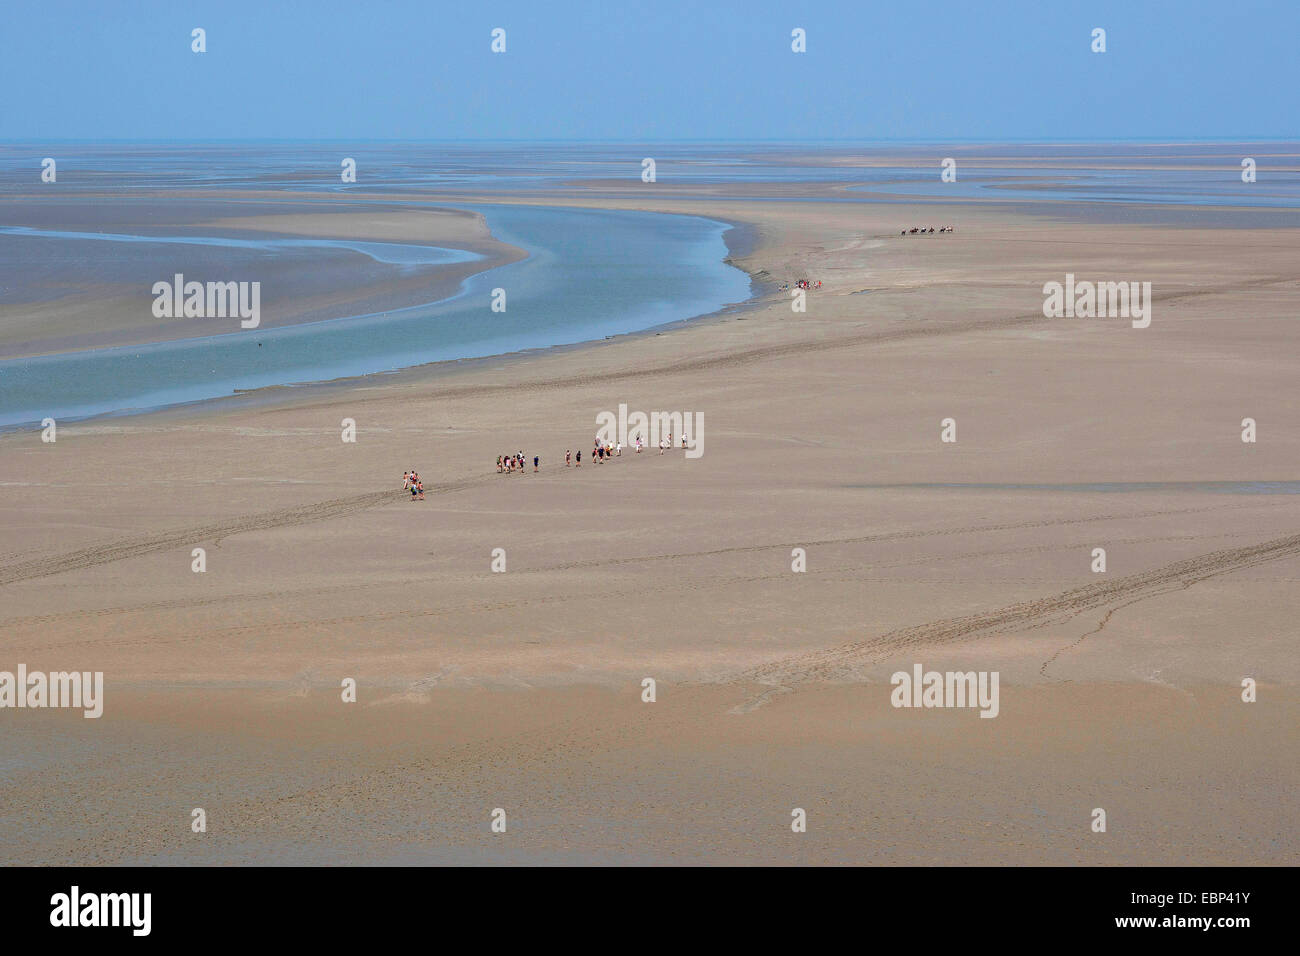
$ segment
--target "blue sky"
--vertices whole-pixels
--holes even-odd
[[[380,139],[777,140],[937,141],[1298,138],[1300,0],[1210,0],[1102,2],[932,0],[825,2],[597,2],[455,3],[393,0],[289,2],[148,0],[8,3],[0,30],[0,140]],[[790,32],[797,26],[807,30],[807,53],[791,53]],[[206,28],[208,52],[190,52],[191,28]],[[1107,29],[1107,53],[1090,52],[1092,28]],[[506,29],[507,53],[490,53],[492,28]]]

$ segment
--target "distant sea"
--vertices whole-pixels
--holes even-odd
[[[913,145],[783,144],[542,144],[376,144],[357,146],[291,143],[176,145],[124,144],[0,145],[0,194],[32,194],[43,156],[59,155],[59,181],[79,189],[101,187],[111,190],[225,188],[339,192],[362,189],[368,192],[427,190],[475,193],[565,190],[574,183],[621,186],[640,181],[645,157],[655,159],[656,193],[671,193],[676,186],[820,183],[940,201],[953,198],[1018,199],[1300,208],[1300,143],[1078,144]],[[342,156],[356,160],[358,183],[343,184],[339,174]],[[946,182],[940,178],[941,162],[948,157],[956,162],[956,178]],[[1255,182],[1242,182],[1242,160],[1255,160]],[[713,198],[735,198],[723,192]]]
[[[525,250],[528,258],[471,276],[452,297],[405,309],[136,346],[104,348],[0,361],[0,428],[139,411],[218,398],[244,390],[381,373],[432,362],[577,343],[708,314],[751,297],[750,277],[727,263],[729,224],[706,217],[710,199],[775,198],[798,184],[836,185],[839,201],[883,202],[976,199],[1088,204],[1300,209],[1297,146],[1285,144],[911,146],[785,145],[370,144],[345,149],[331,144],[269,144],[0,146],[0,205],[16,210],[56,202],[67,216],[94,219],[96,228],[37,229],[0,222],[0,306],[57,302],[62,286],[89,275],[169,278],[179,245],[208,245],[213,256],[309,257],[308,267],[328,270],[343,257],[364,257],[370,269],[389,269],[395,279],[474,258],[474,254],[425,244],[277,237],[150,230],[148,211],[173,201],[178,209],[206,203],[205,219],[245,214],[239,198],[223,199],[226,190],[268,195],[364,192],[396,206],[458,207],[480,212],[496,238]],[[483,198],[545,194],[550,202],[641,182],[645,158],[654,158],[656,196],[710,187],[699,199],[700,216],[495,204]],[[105,196],[117,203],[138,195],[141,214],[130,223],[95,220],[94,207]],[[39,182],[42,158],[58,156],[58,186]],[[357,184],[343,184],[339,173],[343,156],[356,160]],[[1243,183],[1241,160],[1254,158],[1256,182]],[[491,311],[492,291],[506,289],[506,311]],[[955,182],[940,176],[945,158],[955,160]],[[410,196],[436,192],[426,203]]]

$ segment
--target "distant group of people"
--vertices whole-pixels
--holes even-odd
[[[409,490],[413,500],[425,500],[425,495],[423,485],[418,473],[413,469],[404,473],[403,478],[403,490]]]
[[[602,464],[621,456],[624,449],[623,441],[607,442],[598,434],[595,439],[588,460],[597,464]],[[498,473],[511,473],[527,471],[528,458],[521,452],[498,456],[496,466]],[[413,497],[423,499],[423,488],[419,481],[419,476],[412,470],[404,475],[404,488],[411,488]],[[583,452],[567,449],[564,456],[565,467],[582,467]],[[674,447],[673,436],[670,432],[659,440],[659,450],[661,455]],[[635,447],[637,453],[641,453],[646,447],[640,432],[636,432],[627,447]],[[540,457],[535,454],[532,458],[533,472],[540,472]],[[687,436],[682,434],[679,447],[689,449]]]
[[[599,465],[622,455],[623,447],[621,440],[612,444],[606,441],[602,442],[601,437],[598,433],[595,438],[589,460]],[[576,457],[576,466],[581,468],[581,451],[579,450]],[[566,450],[565,463],[568,468],[570,461],[570,452]],[[640,438],[639,433],[636,438],[637,450],[640,451]]]
[[[904,230],[900,231],[900,235],[917,234],[932,234],[936,232],[934,226],[928,227],[913,227],[909,230]],[[941,226],[938,230],[939,233],[950,233],[955,232],[955,226]]]
[[[800,279],[795,282],[794,286],[799,289],[810,290],[820,289],[823,283],[819,280],[814,281],[806,279]],[[790,283],[785,282],[780,285],[780,290],[784,291],[790,288]]]
[[[526,470],[527,460],[521,451],[513,455],[498,456],[497,463],[497,473],[503,473],[521,472]],[[533,458],[533,466],[534,472],[539,472],[540,458],[536,454]]]
[[[602,440],[598,433],[588,460],[598,464],[602,464],[622,455],[624,445],[620,440],[613,443]],[[497,456],[497,473],[510,473],[527,471],[527,458],[520,452]],[[410,490],[412,500],[425,500],[425,492],[421,478],[413,468],[403,473],[403,491]],[[565,452],[565,467],[575,466],[580,468],[582,464],[582,453],[580,449],[575,453],[570,449]],[[659,440],[660,455],[673,448],[673,436],[670,432]],[[635,446],[637,453],[641,453],[645,446],[639,431],[628,445]],[[534,473],[540,471],[540,456],[534,455],[532,459]],[[687,436],[683,433],[680,444],[681,449],[689,449]]]
[[[599,434],[594,439],[592,450],[589,455],[589,461],[599,464],[606,463],[617,457],[621,457],[624,447],[621,440],[612,443],[601,438]],[[565,467],[582,467],[582,453],[580,449],[575,453],[570,449],[565,451]],[[641,453],[646,447],[641,435],[638,431],[629,443],[629,448],[634,446],[637,454]],[[673,447],[673,438],[670,431],[666,437],[661,437],[659,441],[660,454]],[[687,437],[684,433],[681,437],[681,448],[688,449]]]
[[[664,454],[666,449],[671,449],[673,446],[672,432],[668,432],[666,439],[661,438],[659,445],[661,455]],[[684,432],[681,437],[680,447],[684,450],[688,448],[687,436]]]

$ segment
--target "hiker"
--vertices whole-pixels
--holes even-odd
[[[571,464],[571,450],[566,450],[565,461],[565,466],[570,468]]]
[[[539,466],[539,456],[534,456],[533,460],[534,466],[534,473],[538,472]]]
[[[576,467],[581,467],[581,452],[579,449],[576,454]]]

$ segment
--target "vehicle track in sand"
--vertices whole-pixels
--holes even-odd
[[[236,534],[306,524],[353,515],[363,511],[400,500],[400,494],[390,489],[319,502],[258,514],[245,515],[206,524],[113,541],[67,553],[52,555],[0,566],[0,586],[75,571],[199,543],[217,541]],[[434,493],[455,491],[479,482],[463,481],[432,487]]]
[[[217,540],[244,531],[301,524],[348,516],[391,499],[393,492],[376,492],[292,509],[232,519],[228,521],[107,544],[70,553],[0,565],[0,585],[108,563],[200,541]],[[825,539],[802,540],[796,546],[813,547],[880,542],[1110,522],[1258,507],[1256,502],[1201,507],[1098,514],[1079,517],[931,529],[913,529]],[[39,615],[0,618],[0,625],[12,627],[49,624],[68,620],[173,609],[186,609],[279,599],[286,595],[323,594],[338,595],[350,591],[397,587],[406,582],[396,580],[360,585],[333,584],[320,588],[176,598],[130,605],[61,611]],[[770,551],[784,551],[796,545],[790,542],[776,542],[694,551],[601,558],[519,569],[515,575],[529,575]],[[444,493],[478,484],[481,480],[465,480],[433,489]],[[908,566],[912,560],[871,567]],[[1053,546],[1031,549],[1038,551],[1056,550]],[[980,554],[1001,554],[1007,552],[996,550]],[[325,511],[323,505],[341,505]]]
[[[1033,521],[878,532],[865,535],[819,539],[804,539],[773,543],[736,546],[697,551],[590,559],[521,570],[516,573],[527,574],[589,568],[602,568],[624,565],[690,558],[700,558],[778,550],[880,542],[1054,527],[1219,511],[1229,508],[1252,508],[1260,506],[1254,502],[1236,504],[1122,513],[1111,513]]]
[[[1108,608],[1096,628],[1054,653],[1040,668],[1042,674],[1063,653],[1104,628],[1115,610],[1170,591],[1184,590],[1201,581],[1273,561],[1300,556],[1300,533],[1244,547],[1215,551],[1144,572],[1102,582],[968,616],[939,620],[895,630],[866,640],[847,643],[821,651],[795,656],[743,671],[730,680],[769,685],[773,687],[741,707],[742,711],[764,703],[775,691],[806,682],[845,679],[865,665],[869,665],[911,647],[949,644],[974,639],[981,635],[1032,630],[1067,621],[1090,610]]]

